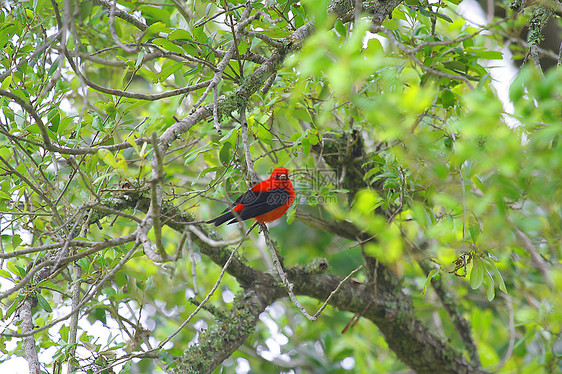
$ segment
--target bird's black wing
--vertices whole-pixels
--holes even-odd
[[[244,208],[239,213],[241,219],[244,220],[264,214],[273,210],[287,203],[290,197],[289,193],[286,189],[278,188],[269,191],[256,193],[252,191],[253,195],[245,197],[241,203],[244,204]],[[248,194],[249,191],[244,195]]]
[[[244,207],[240,212],[236,212],[241,220],[246,220],[271,211],[287,203],[290,197],[289,191],[281,188],[276,189],[264,192],[257,192],[250,190],[237,198],[233,205],[233,207],[243,203]],[[218,226],[225,222],[229,221],[228,224],[237,222],[237,219],[232,211],[226,212],[232,208],[227,208],[221,216],[206,222],[209,223],[213,223]]]

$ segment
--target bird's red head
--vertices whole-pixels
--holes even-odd
[[[276,180],[289,180],[289,171],[287,168],[283,167],[279,167],[275,169],[274,169],[272,173],[271,177]]]

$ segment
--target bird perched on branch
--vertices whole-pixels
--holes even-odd
[[[294,201],[295,193],[291,182],[289,178],[289,172],[287,168],[283,167],[279,167],[274,169],[270,177],[266,180],[259,183],[237,198],[232,209],[227,208],[222,215],[206,223],[213,223],[218,226],[224,223],[231,224],[236,222],[252,218],[259,223],[273,222],[285,214]]]

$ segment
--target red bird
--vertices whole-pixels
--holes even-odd
[[[260,223],[273,222],[282,216],[289,208],[293,204],[295,195],[293,187],[289,177],[289,172],[287,168],[281,167],[274,169],[271,176],[266,180],[254,186],[245,193],[236,199],[234,203],[234,208],[229,212],[207,222],[208,223],[213,223],[218,226],[228,221],[227,225],[239,221],[233,212],[236,212],[240,220],[246,220],[252,218]],[[223,213],[229,210],[228,207]]]

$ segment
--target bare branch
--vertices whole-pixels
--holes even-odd
[[[222,268],[220,273],[214,285],[207,295],[190,315],[175,331],[171,333],[169,337],[162,341],[154,350],[159,350],[184,328],[203,307],[210,298],[214,293],[220,284],[224,275],[236,253],[242,244],[243,242],[242,240],[235,248],[231,253],[226,262]]]
[[[20,315],[22,333],[27,334],[24,338],[23,342],[26,359],[28,363],[29,373],[32,374],[41,374],[39,358],[38,357],[35,339],[32,332],[34,327],[32,311],[33,303],[33,296],[27,296],[24,301],[19,311]]]
[[[112,37],[116,44],[122,49],[126,52],[131,53],[135,53],[138,51],[138,47],[132,48],[129,47],[123,43],[117,35],[117,33],[115,27],[115,16],[116,6],[117,0],[113,0],[111,4],[109,18],[109,30]]]
[[[269,90],[275,81],[275,80],[277,77],[277,71],[274,71],[269,77],[260,91],[261,91],[262,94],[266,94]]]
[[[137,233],[134,233],[120,237],[109,239],[99,242],[72,241],[69,243],[78,244],[82,244],[82,246],[89,246],[93,244],[91,249],[85,251],[62,259],[59,263],[62,265],[86,257],[103,249],[127,243],[135,239]],[[36,265],[12,288],[0,294],[0,301],[16,292],[26,285],[35,275],[41,269],[55,265],[58,260],[53,259],[49,260],[46,260]],[[42,278],[45,279],[57,269],[50,269],[46,274],[42,274]],[[61,248],[65,243],[60,243]]]
[[[81,268],[75,261],[72,265],[73,273],[73,282],[71,288],[71,309],[77,309],[80,302],[81,288]],[[77,334],[78,330],[79,313],[74,313],[71,317],[69,325],[69,335],[68,342],[70,345],[69,353],[70,357],[75,358]],[[74,365],[71,363],[75,360],[69,360],[67,365],[75,369]]]
[[[186,241],[189,253],[190,263],[191,261],[192,284],[193,282],[192,287],[194,291],[195,295],[198,295],[198,287],[197,276],[194,247],[193,242],[191,236],[191,232],[187,230],[185,230]]]
[[[213,108],[213,114],[214,126],[216,131],[219,136],[222,135],[221,126],[219,119],[218,110],[218,87],[216,86],[214,87]]]
[[[262,40],[268,45],[275,48],[281,48],[284,46],[282,42],[274,39],[270,37],[263,33],[247,30],[243,30],[242,29],[241,34],[248,36],[252,38],[257,38]]]
[[[0,96],[4,96],[10,98],[19,105],[27,112],[28,112],[35,121],[40,130],[43,141],[47,149],[52,150],[52,145],[46,127],[41,117],[33,107],[26,101],[20,97],[6,90],[0,89]]]
[[[139,30],[144,31],[149,28],[148,26],[128,12],[116,8],[115,13],[117,17],[121,18],[132,25],[138,28]],[[94,0],[94,2],[109,10],[110,10],[112,6],[112,2],[108,0]]]
[[[532,243],[529,237],[522,231],[516,227],[512,223],[514,231],[522,246],[529,254],[534,267],[539,271],[547,285],[552,288],[553,284],[547,266]],[[508,221],[512,221],[509,218]]]
[[[246,118],[246,110],[245,106],[240,109],[240,117],[239,121],[241,125],[242,133],[242,140],[244,152],[246,163],[247,171],[253,184],[259,183],[260,179],[254,170],[254,164],[251,155],[248,134],[248,126]]]
[[[162,236],[160,218],[160,206],[162,199],[162,189],[160,185],[162,182],[165,175],[163,170],[162,161],[163,157],[160,151],[157,138],[157,134],[153,131],[152,136],[152,144],[154,152],[153,156],[151,186],[151,208],[150,214],[155,235],[157,249],[162,259],[168,259],[168,256],[162,244]]]
[[[196,28],[203,26],[203,25],[212,20],[228,12],[231,12],[235,10],[246,6],[246,4],[242,4],[237,6],[236,6],[222,11],[217,13],[212,16],[203,19],[197,22],[194,26]]]
[[[12,334],[4,333],[0,335],[14,337],[25,337],[33,335],[35,333],[43,331],[67,319],[76,313],[78,313],[85,304],[94,296],[98,293],[105,284],[105,282],[113,277],[130,258],[134,253],[138,246],[136,242],[135,244],[119,262],[116,266],[109,271],[97,284],[91,292],[74,308],[68,313],[39,328],[20,334]],[[68,257],[66,262],[74,261],[77,256]],[[0,295],[0,301],[2,298]],[[129,236],[134,236],[134,234]]]
[[[505,365],[513,353],[515,343],[516,335],[514,317],[513,302],[511,296],[501,293],[501,294],[505,301],[506,308],[508,312],[508,322],[509,337],[508,346],[501,360],[493,370],[495,372],[499,372]]]
[[[0,155],[0,161],[2,161],[8,170],[12,173],[18,176],[19,179],[27,185],[39,196],[48,204],[52,211],[53,215],[57,222],[57,223],[62,224],[64,221],[60,215],[56,207],[53,203],[51,199],[47,196],[36,186],[28,179],[14,168],[13,168],[11,164]],[[67,228],[63,226],[62,229],[67,233]]]
[[[141,100],[154,101],[187,93],[192,92],[210,85],[211,81],[204,81],[196,84],[173,90],[160,93],[150,94],[145,94],[132,92],[116,89],[104,87],[90,80],[83,75],[75,64],[71,63],[71,65],[76,74],[80,76],[87,85],[97,91],[108,94],[123,97]]]
[[[320,314],[326,307],[332,298],[340,289],[343,283],[347,281],[354,274],[361,269],[362,269],[363,265],[359,265],[358,267],[351,272],[344,278],[340,281],[338,285],[330,294],[326,299],[323,304],[314,315],[313,317],[317,318]]]
[[[241,20],[238,24],[235,31],[233,41],[231,45],[223,57],[221,61],[217,66],[217,70],[212,78],[211,83],[203,94],[195,104],[192,109],[192,113],[198,108],[205,99],[211,90],[212,89],[219,84],[225,69],[230,61],[235,55],[237,51],[238,47],[236,41],[236,35],[241,33],[242,30],[250,23],[261,16],[264,13],[260,12],[256,12],[256,13],[250,17],[251,7],[247,7],[244,11],[242,15]]]
[[[317,320],[317,315],[313,316],[309,314],[301,303],[297,299],[293,291],[294,285],[288,281],[287,276],[282,266],[277,254],[277,250],[275,248],[269,235],[269,232],[266,224],[260,224],[261,229],[265,239],[266,244],[268,248],[274,264],[276,270],[281,279],[283,285],[288,295],[291,300],[295,305],[308,320],[313,321]]]
[[[193,233],[201,240],[208,245],[212,247],[221,247],[238,244],[241,242],[243,242],[245,238],[243,237],[228,241],[216,241],[208,237],[202,232],[194,225],[188,225],[188,229]]]

